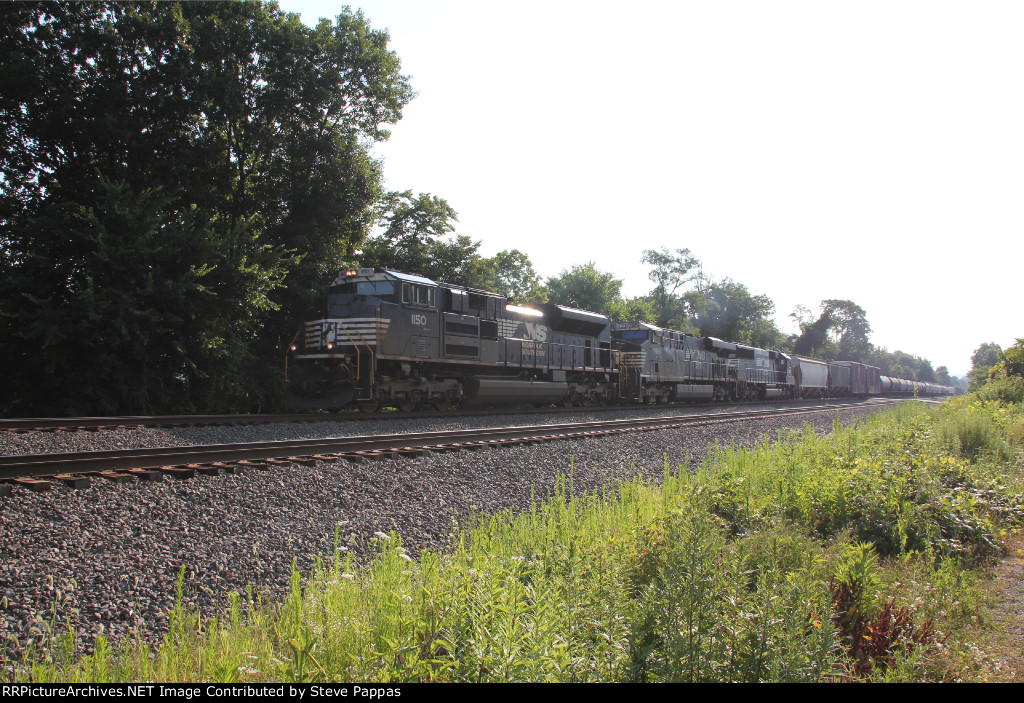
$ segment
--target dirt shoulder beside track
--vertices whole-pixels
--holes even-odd
[[[995,682],[1024,682],[1024,534],[1015,534],[1006,542],[1010,554],[993,569],[991,581],[984,586],[991,605],[985,615],[986,623],[991,629],[979,644],[988,656],[988,671],[982,672],[988,680]]]

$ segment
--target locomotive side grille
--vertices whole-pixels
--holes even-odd
[[[454,345],[448,344],[445,348],[445,353],[450,356],[479,357],[479,350],[477,346],[463,345]]]
[[[478,333],[479,329],[477,326],[457,322],[445,321],[445,330],[446,334],[454,334],[474,336]]]

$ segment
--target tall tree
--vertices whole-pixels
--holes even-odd
[[[563,271],[558,275],[547,280],[547,285],[550,302],[608,315],[619,298],[623,280],[615,278],[613,274],[597,270],[593,261],[583,265],[578,265]]]
[[[371,141],[384,138],[412,94],[384,33],[371,29],[361,13],[348,11],[311,29],[266,2],[98,2],[0,4],[0,54],[6,58],[0,81],[0,314],[7,335],[0,343],[0,362],[20,373],[0,391],[0,407],[8,412],[76,413],[254,409],[272,402],[279,383],[280,350],[312,295],[371,224],[368,208],[379,194],[380,168],[365,151]]]
[[[868,360],[872,348],[868,339],[871,329],[863,308],[849,300],[830,299],[821,301],[821,313],[817,319],[813,319],[809,310],[803,306],[798,306],[791,315],[800,325],[801,333],[794,343],[794,352],[830,360],[835,359],[864,362]]]
[[[972,355],[972,367],[969,372],[969,390],[974,391],[985,385],[989,378],[989,371],[1000,362],[1001,347],[993,342],[981,344]]]
[[[746,286],[727,278],[720,282],[711,283],[701,301],[694,309],[694,317],[701,334],[740,343],[762,346],[776,346],[780,341],[781,335],[773,334],[774,324],[771,319],[775,309],[774,303],[765,295],[752,295]]]
[[[795,354],[832,359],[834,355],[834,344],[829,337],[829,332],[835,323],[830,310],[824,308],[817,320],[804,315],[810,311],[800,305],[792,315],[800,322],[801,333],[794,342],[793,349]]]
[[[377,223],[383,229],[380,233],[365,240],[357,257],[359,264],[366,267],[377,266],[419,275],[445,282],[466,285],[471,282],[472,272],[480,259],[478,252],[479,242],[473,242],[468,236],[455,234],[456,211],[442,198],[426,193],[413,196],[411,191],[388,193],[377,206]]]
[[[864,362],[868,357],[871,346],[869,340],[871,328],[866,318],[866,314],[863,308],[851,301],[845,300],[829,299],[822,302],[823,311],[827,311],[832,323],[829,335],[835,346],[836,359]]]
[[[499,293],[515,303],[541,303],[547,301],[547,291],[527,255],[516,249],[502,251],[493,257],[479,259],[472,267],[469,277],[469,286]]]
[[[686,318],[686,305],[679,294],[681,288],[693,278],[695,270],[699,270],[700,262],[693,256],[689,249],[676,249],[674,253],[663,247],[659,250],[645,250],[640,261],[652,267],[649,277],[656,285],[649,296],[657,311],[658,325],[680,329]]]

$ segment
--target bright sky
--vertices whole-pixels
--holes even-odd
[[[417,94],[388,142],[378,148],[390,189],[432,193],[446,199],[459,213],[459,232],[481,241],[484,256],[515,247],[527,253],[543,278],[589,261],[625,280],[624,295],[643,295],[652,288],[640,256],[645,248],[689,248],[715,279],[729,277],[774,300],[780,327],[795,330],[789,315],[799,303],[818,313],[821,299],[849,299],[866,309],[874,344],[920,356],[963,376],[979,343],[993,341],[1005,348],[1024,335],[1020,274],[1024,265],[1024,3],[926,0],[655,2],[440,0],[351,0],[376,28],[386,29]],[[300,13],[307,24],[338,14],[343,1],[280,0],[282,10]]]

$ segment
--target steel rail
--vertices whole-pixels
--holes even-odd
[[[219,415],[115,416],[77,417],[0,418],[0,431],[22,432],[56,430],[97,429],[107,427],[152,427],[251,424],[360,421],[382,419],[412,419],[461,416],[535,414],[602,411],[613,412],[622,410],[663,409],[672,406],[656,405],[615,405],[607,406],[550,407],[536,408],[489,408],[442,411],[424,410],[406,413],[397,411],[372,413],[352,412],[330,413],[227,414]],[[862,404],[864,399],[837,398],[829,400],[837,406]],[[731,407],[720,403],[695,403],[688,407]],[[779,401],[741,401],[730,405],[754,405]]]
[[[147,416],[66,417],[62,418],[16,418],[0,419],[0,431],[22,431],[64,429],[97,429],[102,427],[161,426],[180,426],[238,424],[259,424],[279,422],[301,422],[333,420],[343,416],[320,414],[290,414],[183,415]]]
[[[576,423],[397,434],[211,445],[201,445],[27,455],[0,456],[0,480],[46,476],[157,468],[175,466],[344,454],[471,443],[527,441],[536,438],[556,439],[683,427],[689,425],[706,424],[837,411],[849,406],[826,405],[800,408],[768,409],[663,417]],[[870,403],[858,407],[877,408],[894,403]]]

